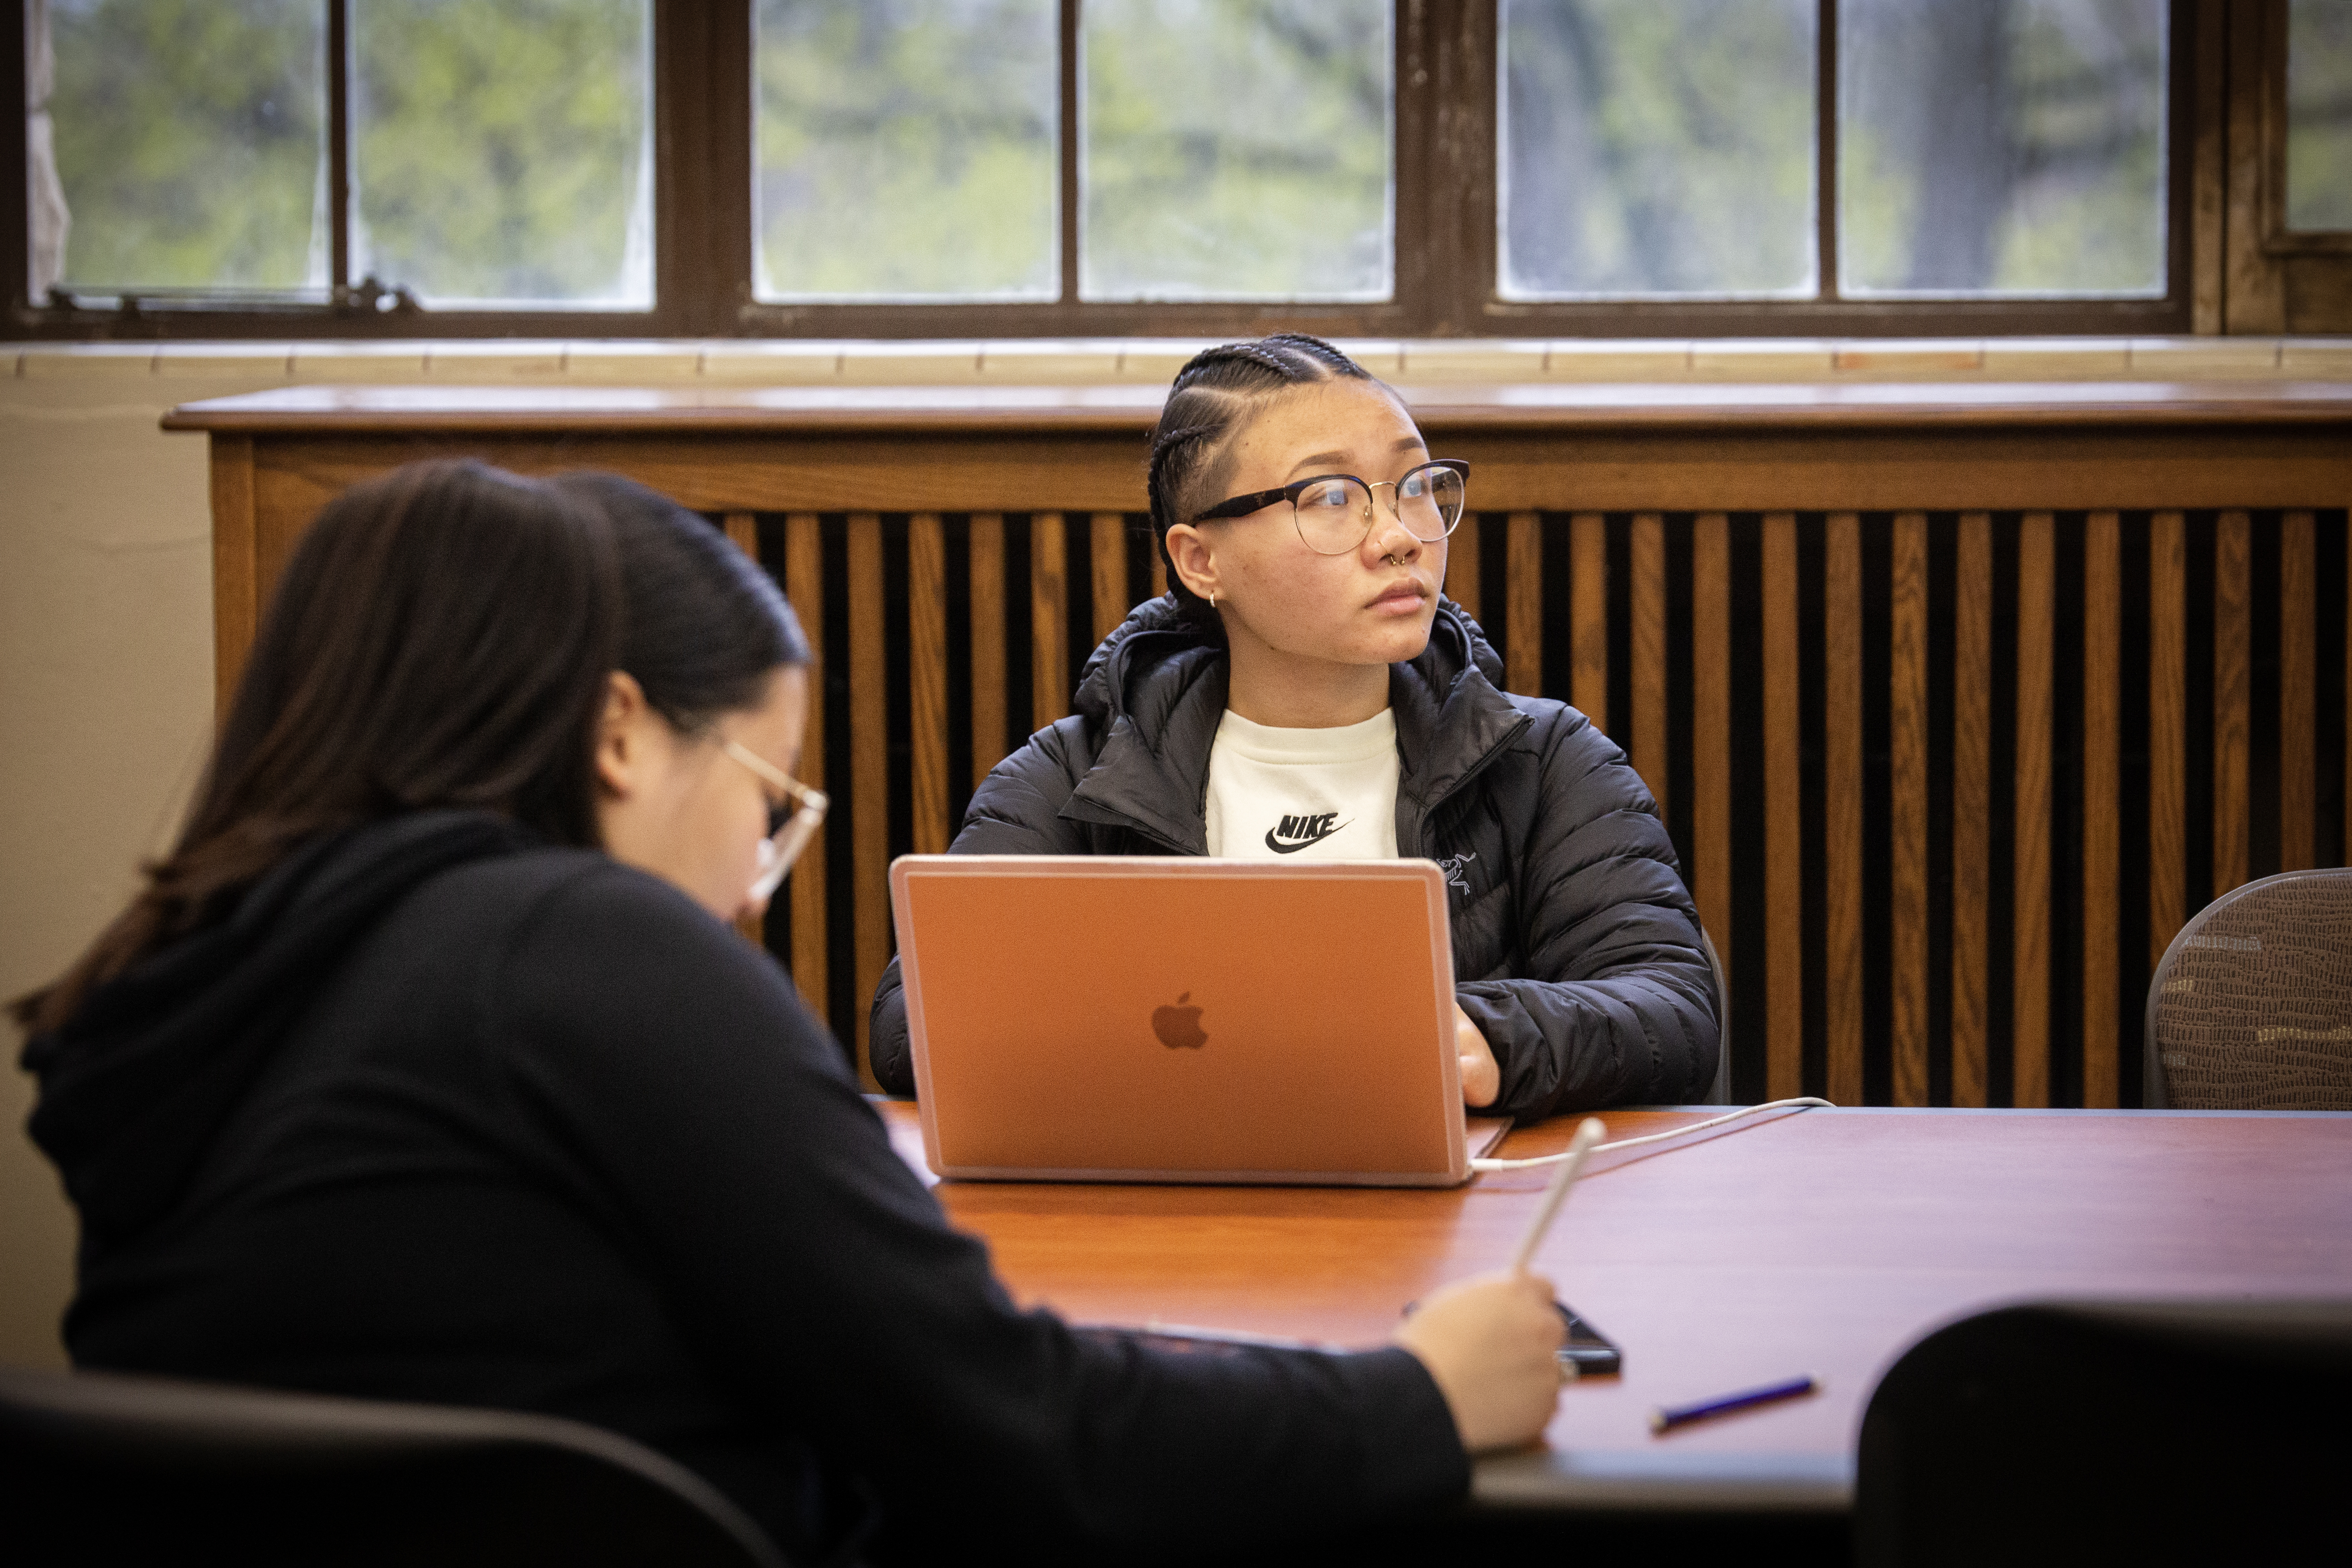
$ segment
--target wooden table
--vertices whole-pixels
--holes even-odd
[[[1849,1506],[1859,1421],[1877,1377],[1908,1345],[1941,1323],[1996,1303],[2058,1296],[2352,1298],[2352,1113],[1813,1110],[1776,1114],[1664,1145],[1593,1158],[1541,1257],[1562,1296],[1624,1347],[1624,1375],[1566,1389],[1542,1449],[1483,1460],[1475,1474],[1476,1501],[1502,1508],[1836,1512]],[[1453,1192],[940,1183],[937,1191],[954,1223],[985,1238],[1014,1294],[1080,1322],[1187,1324],[1363,1345],[1385,1339],[1404,1304],[1447,1280],[1505,1263],[1549,1173],[1541,1171],[1484,1175]],[[1655,1437],[1645,1425],[1650,1409],[1809,1372],[1824,1380],[1820,1395]],[[1612,1112],[1613,1139],[1691,1124],[1709,1111]],[[1499,1152],[1520,1157],[1565,1146],[1572,1118],[1515,1131]],[[900,1153],[923,1173],[919,1126],[911,1102],[883,1105]]]

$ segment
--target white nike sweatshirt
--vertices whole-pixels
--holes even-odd
[[[1210,855],[1241,858],[1387,859],[1396,858],[1395,809],[1401,773],[1394,714],[1387,709],[1361,723],[1333,729],[1274,728],[1255,723],[1228,710],[1223,716],[1210,755],[1205,826]]]

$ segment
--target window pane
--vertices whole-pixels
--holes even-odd
[[[1083,8],[1081,297],[1088,300],[1385,300],[1392,295],[1392,47],[1389,0],[1092,0]]]
[[[352,5],[352,273],[406,287],[426,302],[646,308],[652,303],[650,0],[357,0]]]
[[[1499,280],[1503,297],[1526,300],[1622,297],[1761,297],[1812,294],[1817,274],[1815,222],[1816,0],[1504,0],[1501,33]]]
[[[1840,211],[1843,290],[1855,295],[2152,297],[2166,290],[2165,133],[2167,5],[2160,0],[1849,0],[1840,7]]]
[[[2287,61],[2286,225],[2290,230],[2352,230],[2352,7],[2338,0],[2290,0]]]
[[[327,265],[322,125],[325,102],[323,9],[317,0],[52,0],[47,11],[54,58],[53,140],[67,221],[63,268],[67,287],[103,292],[146,289],[323,289]],[[37,215],[44,173],[37,120],[32,125],[37,249],[45,224]],[[41,63],[36,38],[29,106],[38,114]]]
[[[1051,0],[761,0],[757,10],[755,173],[756,289],[764,300],[1052,300],[1059,297],[1057,5]]]

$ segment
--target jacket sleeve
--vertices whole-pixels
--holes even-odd
[[[517,1117],[542,1126],[558,1158],[544,1178],[567,1186],[656,1277],[701,1361],[752,1432],[793,1432],[879,1497],[883,1556],[940,1561],[972,1541],[997,1541],[1016,1562],[1079,1552],[1119,1557],[1339,1526],[1458,1499],[1469,1472],[1441,1394],[1410,1352],[1166,1354],[1116,1334],[1075,1332],[1049,1312],[1015,1308],[979,1242],[950,1228],[775,966],[653,880],[615,868],[585,877],[557,899],[505,960],[495,1023]]]
[[[1570,709],[1559,722],[1541,729],[1535,743],[1535,805],[1516,854],[1513,879],[1522,974],[1460,984],[1456,998],[1493,1047],[1502,1074],[1496,1110],[1523,1121],[1605,1106],[1695,1102],[1707,1091],[1715,1074],[1719,1027],[1712,968],[1700,944],[1698,920],[1653,799],[1617,746]]]
[[[950,853],[1003,855],[1063,855],[1087,852],[1087,846],[1076,826],[1058,816],[1090,763],[1081,718],[1073,716],[1034,734],[1023,749],[999,763],[975,792]],[[895,955],[887,966],[871,1004],[868,1036],[869,1065],[879,1086],[889,1094],[912,1097],[917,1091],[899,963]]]

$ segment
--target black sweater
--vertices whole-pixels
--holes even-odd
[[[1456,998],[1495,1051],[1502,1078],[1495,1110],[1524,1120],[1614,1105],[1690,1101],[1704,1095],[1715,1076],[1719,1041],[1713,978],[1694,909],[1652,797],[1620,750],[1571,706],[1499,691],[1502,667],[1475,626],[1452,601],[1443,601],[1423,655],[1390,668],[1402,773],[1394,823],[1400,854],[1435,859],[1448,875]],[[1088,659],[1070,717],[1048,727],[997,766],[974,795],[953,852],[1005,855],[1203,855],[1209,755],[1226,702],[1226,656],[1163,597],[1139,605]],[[915,1092],[905,999],[895,959],[877,989],[870,1026],[874,1071],[886,1089]]]
[[[505,843],[391,879],[372,920],[352,889],[392,844],[434,838],[432,816],[362,830],[267,879],[210,950],[213,974],[171,950],[100,993],[73,1026],[27,1048],[45,1087],[34,1126],[85,1212],[85,1243],[67,1338],[78,1363],[301,1389],[556,1413],[630,1434],[700,1471],[806,1558],[879,1525],[866,1549],[884,1557],[928,1555],[948,1541],[994,1541],[1031,1553],[1107,1548],[1180,1553],[1288,1529],[1338,1526],[1441,1504],[1465,1491],[1468,1471],[1441,1395],[1410,1353],[1166,1355],[1013,1307],[979,1243],[950,1229],[775,964],[666,884],[594,853]],[[296,952],[286,940],[308,918],[352,928],[344,952]],[[210,1117],[220,1116],[174,1156],[155,1130]],[[479,837],[482,817],[441,817]]]

